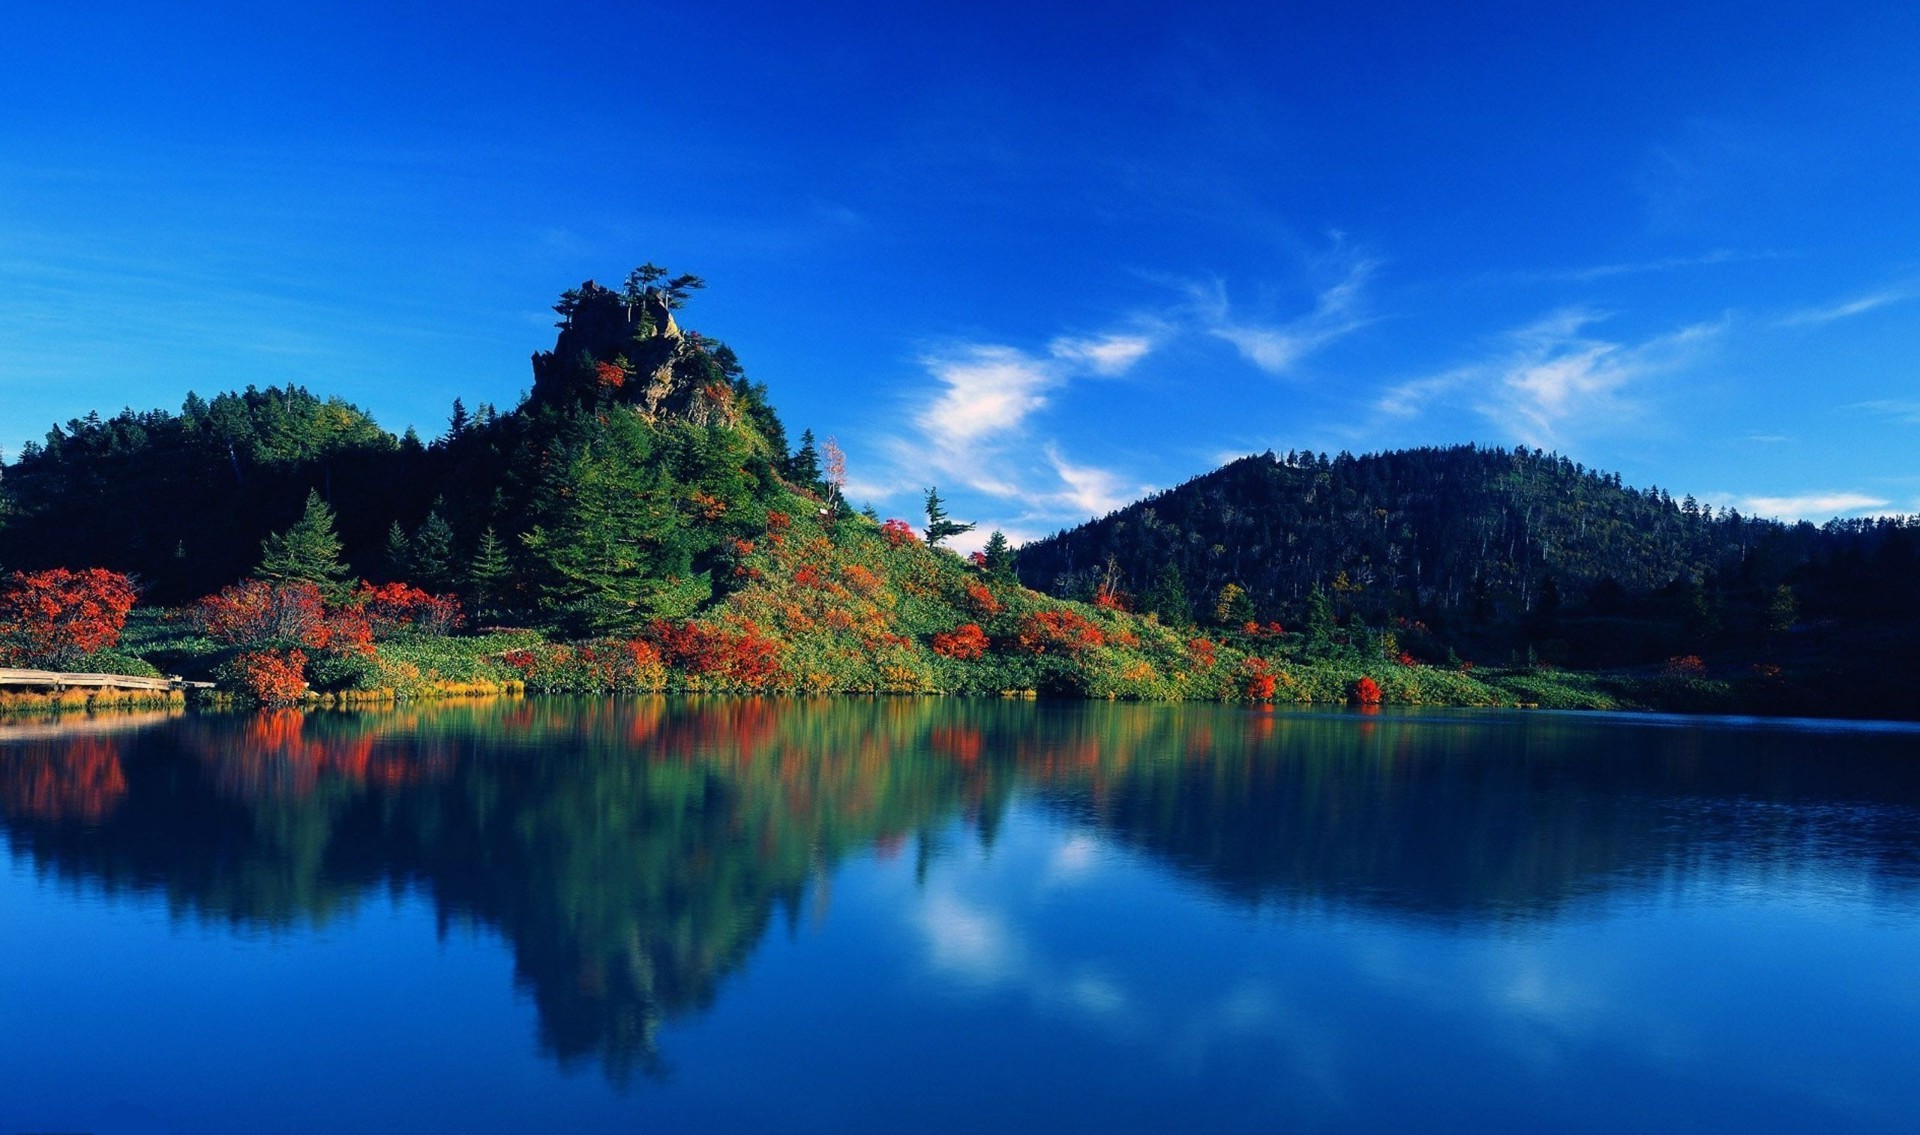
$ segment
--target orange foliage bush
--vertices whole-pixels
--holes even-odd
[[[195,622],[204,633],[229,645],[276,648],[330,649],[346,653],[371,654],[374,635],[366,612],[356,605],[329,609],[316,584],[306,581],[269,582],[249,579],[202,600],[194,612]]]
[[[234,680],[244,692],[262,705],[281,706],[296,703],[306,691],[305,666],[308,657],[299,648],[283,651],[266,650],[246,652],[235,657],[230,665]]]
[[[1132,610],[1132,598],[1125,593],[1103,585],[1098,589],[1094,599],[1094,604],[1097,608],[1124,612]]]
[[[1002,605],[987,586],[979,581],[970,580],[965,583],[965,592],[968,603],[976,613],[985,616],[997,615],[1002,609]]]
[[[123,574],[96,568],[79,571],[64,569],[12,573],[0,589],[0,657],[16,662],[62,665],[116,644],[137,595],[130,580]]]
[[[908,521],[897,519],[889,519],[882,524],[881,529],[882,533],[893,546],[900,547],[918,543],[918,538]]]
[[[1202,669],[1211,668],[1216,664],[1218,645],[1205,637],[1195,637],[1187,643],[1187,652],[1194,665]]]
[[[948,632],[936,633],[932,638],[931,646],[934,652],[943,656],[960,660],[973,660],[983,657],[989,643],[988,637],[977,624],[965,623]]]
[[[668,662],[690,674],[720,677],[740,686],[755,687],[767,685],[779,672],[779,643],[763,635],[754,623],[743,620],[736,629],[708,627],[689,621],[677,625],[657,619],[649,628],[648,635]]]
[[[1104,645],[1105,637],[1096,625],[1074,611],[1063,609],[1031,612],[1021,620],[1017,633],[1017,642],[1021,650],[1034,654],[1059,653],[1074,654]]]
[[[605,389],[616,390],[622,387],[626,380],[627,376],[624,370],[616,364],[602,361],[595,365],[595,376],[599,385]]]
[[[363,613],[373,638],[378,639],[409,632],[443,637],[458,628],[464,622],[457,600],[451,595],[436,596],[403,582],[376,586],[363,583],[349,601],[349,606]]]

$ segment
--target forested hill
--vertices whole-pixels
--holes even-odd
[[[331,506],[352,573],[375,579],[405,579],[441,592],[463,588],[479,560],[517,602],[550,613],[618,608],[632,618],[682,615],[714,597],[714,559],[732,536],[755,531],[790,462],[786,435],[760,384],[749,383],[726,345],[679,326],[674,316],[701,281],[646,265],[616,291],[589,281],[559,297],[556,346],[533,356],[531,395],[511,411],[454,402],[444,435],[425,443],[410,430],[396,438],[354,405],[288,385],[185,400],[179,412],[126,410],[108,419],[94,413],[56,426],[0,471],[0,569],[95,566],[131,574],[151,602],[193,601],[250,573],[261,560],[263,538],[299,520],[310,491]]]
[[[1229,583],[1244,590],[1258,619],[1302,619],[1315,589],[1323,589],[1340,609],[1370,619],[1469,612],[1483,620],[1524,617],[1541,602],[1617,607],[1639,595],[1685,593],[1686,603],[1763,607],[1776,588],[1847,560],[1884,584],[1901,557],[1912,558],[1916,529],[1898,520],[1787,525],[1623,485],[1621,479],[1536,450],[1466,446],[1333,457],[1304,453],[1250,456],[1097,520],[1020,548],[1017,566],[1024,582],[1065,595],[1111,586],[1138,596],[1150,608],[1186,605],[1204,621]]]

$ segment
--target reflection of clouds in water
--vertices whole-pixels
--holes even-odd
[[[1246,1059],[1250,1045],[1272,1058],[1272,1079],[1332,1102],[1342,1099],[1340,1026],[1291,1001],[1273,975],[1222,970],[1219,958],[1198,959],[1172,983],[1154,960],[1161,934],[1150,911],[1141,910],[1137,921],[1091,927],[1051,921],[1065,899],[1060,888],[1118,881],[1126,887],[1155,882],[1134,877],[1141,864],[1091,831],[1063,833],[1011,823],[991,854],[943,860],[945,871],[926,880],[916,900],[904,904],[924,945],[927,967],[950,983],[944,993],[977,997],[990,992],[1022,998],[1037,1015],[1063,1018],[1114,1043],[1144,1048],[1176,1073],[1200,1079],[1220,1059]],[[1219,972],[1221,988],[1194,990],[1197,975]]]
[[[1068,837],[1052,852],[1042,879],[1046,885],[1068,885],[1084,880],[1098,869],[1102,855],[1101,843],[1093,836],[1083,832]]]

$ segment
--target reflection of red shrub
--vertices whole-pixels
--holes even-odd
[[[1381,691],[1379,686],[1371,677],[1363,676],[1355,681],[1350,698],[1357,704],[1364,706],[1378,706],[1381,701]]]
[[[17,661],[55,665],[67,663],[117,643],[126,618],[135,601],[135,590],[127,576],[102,569],[70,570],[64,568],[30,573],[14,572],[0,588],[0,656]]]
[[[1084,617],[1070,609],[1034,611],[1022,619],[1017,634],[1017,642],[1022,650],[1035,654],[1059,653],[1076,654],[1084,650],[1104,645],[1105,638],[1100,629]]]
[[[943,656],[960,660],[970,660],[982,657],[988,645],[988,637],[977,624],[967,623],[959,626],[950,632],[936,633],[932,638],[932,648],[934,652]]]
[[[263,705],[274,706],[288,705],[298,701],[306,690],[305,670],[306,656],[300,649],[283,651],[256,651],[243,653],[235,657],[231,664],[234,678],[244,692]]]
[[[917,543],[918,539],[912,527],[907,521],[898,519],[889,519],[882,524],[881,529],[882,533],[893,546],[900,547]]]

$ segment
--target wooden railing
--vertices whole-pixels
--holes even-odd
[[[210,682],[188,681],[177,676],[149,677],[109,674],[69,673],[33,670],[0,668],[0,686],[22,686],[60,690],[80,688],[94,688],[157,691],[162,692],[193,689],[211,689],[215,685]]]

